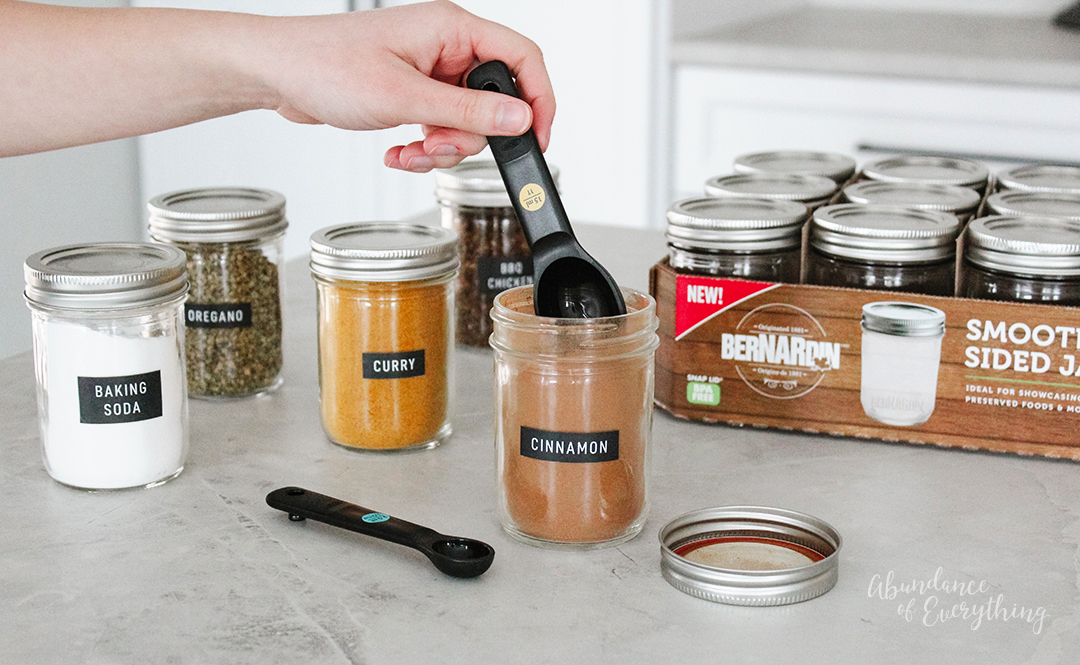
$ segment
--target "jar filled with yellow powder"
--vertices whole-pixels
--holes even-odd
[[[320,403],[323,428],[331,442],[354,449],[393,451],[435,447],[450,436],[450,393],[454,336],[454,279],[458,266],[456,234],[444,228],[404,223],[357,223],[324,228],[311,236],[311,267],[317,290]]]

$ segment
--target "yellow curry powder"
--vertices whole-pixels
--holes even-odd
[[[409,448],[434,444],[448,435],[449,348],[452,343],[447,299],[452,281],[446,278],[419,282],[364,283],[354,282],[319,283],[319,358],[322,420],[329,439],[342,445],[371,449]]]

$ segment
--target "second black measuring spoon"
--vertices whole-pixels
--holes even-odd
[[[576,238],[533,130],[518,136],[488,136],[488,142],[531,250],[534,270],[534,311],[539,316],[569,318],[593,318],[626,314],[626,307],[620,289],[607,270],[585,251]],[[467,76],[468,88],[497,92],[518,97],[518,92],[509,68],[502,61],[489,61],[478,66]]]

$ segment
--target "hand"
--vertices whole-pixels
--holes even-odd
[[[281,96],[274,108],[289,120],[306,123],[324,123],[347,129],[379,129],[405,124],[421,124],[424,140],[388,149],[383,160],[387,166],[419,173],[452,166],[485,148],[487,135],[519,135],[532,126],[543,150],[548,144],[556,104],[540,51],[534,43],[508,28],[475,16],[449,2],[442,1],[340,15],[279,19],[274,63],[266,63],[263,70],[274,73],[270,84]],[[468,90],[462,83],[475,64],[494,59],[504,60],[515,75],[524,102],[498,93]]]

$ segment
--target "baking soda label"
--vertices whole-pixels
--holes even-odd
[[[236,328],[251,327],[252,312],[251,303],[230,303],[208,304],[186,303],[184,313],[186,327],[193,328]]]
[[[619,460],[619,434],[618,430],[586,433],[548,431],[522,426],[520,434],[520,454],[525,457],[546,461],[569,463],[593,463]]]
[[[141,374],[109,377],[77,377],[80,413],[80,422],[86,424],[108,424],[127,423],[153,419],[162,416],[162,402],[161,371],[155,371]]]
[[[421,349],[416,351],[384,353],[366,352],[362,354],[363,374],[363,379],[398,379],[422,376],[425,374],[425,351]]]

